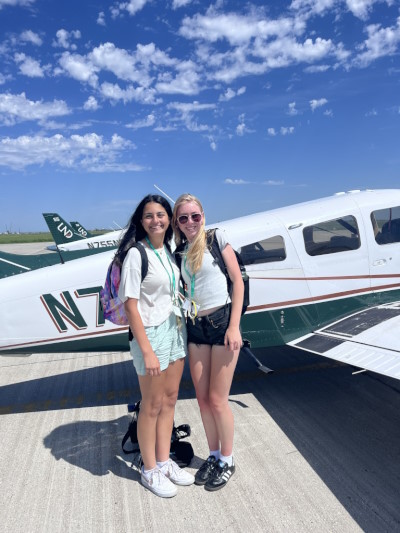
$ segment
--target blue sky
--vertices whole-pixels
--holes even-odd
[[[400,5],[398,0],[300,0],[267,2],[234,0],[203,2],[195,0],[154,0],[106,1],[0,0],[0,230],[27,231],[46,230],[42,211],[56,211],[68,220],[79,220],[86,228],[111,227],[114,221],[123,226],[139,200],[149,192],[157,192],[154,183],[175,199],[182,191],[195,193],[204,204],[208,223],[312,199],[351,189],[400,187]]]

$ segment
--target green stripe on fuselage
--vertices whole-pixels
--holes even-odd
[[[242,337],[250,341],[252,347],[280,346],[340,319],[369,307],[400,300],[400,290],[359,295],[347,298],[331,300],[301,306],[277,309],[245,314],[241,321]],[[25,347],[7,351],[11,354],[20,353],[56,353],[129,351],[128,334],[127,331],[117,334],[102,334],[85,337],[85,336],[70,341]]]

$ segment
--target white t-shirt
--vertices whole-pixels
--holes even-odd
[[[209,251],[206,247],[201,268],[195,275],[194,295],[192,297],[198,306],[200,311],[202,311],[222,306],[231,301],[228,292],[227,285],[227,281],[225,276]],[[192,274],[188,264],[185,265],[185,256],[183,255],[182,259],[181,270],[182,276],[187,288],[187,295],[191,298],[191,278],[188,273]],[[217,229],[214,236],[217,240],[221,251],[222,252],[228,243],[227,236],[223,230]]]
[[[153,326],[157,326],[164,322],[173,311],[172,298],[172,288],[171,283],[173,278],[171,268],[172,267],[175,278],[175,292],[177,297],[179,282],[179,271],[174,259],[166,248],[156,249],[162,261],[162,263],[153,250],[145,245],[144,246],[148,259],[148,272],[142,283],[141,280],[141,256],[138,248],[131,248],[128,252],[123,264],[121,271],[121,277],[118,295],[120,299],[124,302],[129,298],[134,298],[138,300],[138,310],[145,327]],[[169,258],[168,262],[167,253]]]

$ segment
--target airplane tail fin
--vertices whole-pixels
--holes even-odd
[[[89,238],[95,236],[92,234],[87,230],[77,221],[71,221],[70,224],[72,226],[73,230],[79,234],[84,238]]]
[[[84,236],[76,232],[72,227],[72,226],[56,213],[42,213],[56,244],[58,245],[77,241],[85,238]]]

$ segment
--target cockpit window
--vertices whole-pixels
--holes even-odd
[[[283,261],[286,257],[286,253],[284,240],[282,236],[275,236],[246,245],[238,249],[240,253],[244,264],[247,265],[263,263],[268,263],[278,261]]]
[[[318,223],[304,228],[303,234],[306,252],[311,256],[323,255],[341,252],[351,251],[359,248],[361,244],[357,222],[354,216],[349,215],[340,218]]]
[[[375,211],[371,213],[371,220],[376,242],[381,245],[400,242],[400,206]]]

